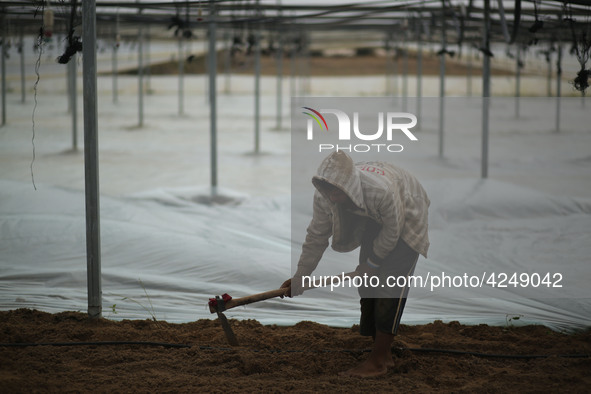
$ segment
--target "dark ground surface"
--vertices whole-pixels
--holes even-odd
[[[241,346],[232,348],[227,344],[223,331],[217,320],[203,320],[182,324],[171,324],[164,321],[142,320],[129,321],[89,320],[83,313],[69,312],[54,314],[25,309],[0,312],[0,343],[39,343],[123,341],[145,341],[189,345],[182,348],[140,345],[103,345],[0,347],[0,393],[34,392],[339,392],[562,392],[588,393],[591,386],[591,331],[569,335],[555,332],[541,326],[512,327],[466,326],[456,322],[409,326],[403,325],[393,347],[396,364],[384,377],[363,379],[338,377],[338,373],[355,365],[366,357],[372,340],[358,335],[358,327],[334,328],[310,322],[301,322],[293,326],[264,326],[254,320],[230,321]],[[548,357],[530,358],[496,357],[421,351],[415,349],[434,349],[510,355],[543,355]],[[584,355],[588,357],[565,357],[565,355]]]

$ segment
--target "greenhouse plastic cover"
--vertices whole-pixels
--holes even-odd
[[[103,316],[116,319],[153,317],[175,323],[213,317],[207,307],[208,298],[226,293],[236,298],[277,288],[291,275],[291,255],[299,253],[311,215],[311,193],[290,193],[289,133],[273,131],[273,97],[263,97],[264,154],[249,155],[251,140],[251,97],[220,96],[220,108],[233,108],[233,116],[220,115],[220,184],[216,199],[210,198],[207,125],[197,126],[208,113],[201,96],[194,116],[176,117],[173,96],[150,96],[149,120],[143,131],[132,128],[135,101],[101,106],[101,231]],[[426,323],[438,319],[473,324],[543,324],[562,331],[591,326],[591,298],[588,290],[591,277],[591,208],[588,112],[580,112],[580,100],[570,104],[579,122],[559,134],[539,129],[536,116],[529,116],[530,130],[505,129],[492,135],[491,179],[479,179],[478,170],[479,132],[449,127],[447,159],[436,158],[437,133],[425,132],[419,136],[423,144],[396,160],[420,179],[432,201],[429,213],[431,246],[428,259],[420,258],[415,275],[479,275],[494,273],[561,273],[560,288],[457,288],[452,293],[428,288],[411,289],[403,319],[404,324]],[[2,163],[0,171],[0,308],[5,310],[24,307],[49,311],[86,310],[86,236],[82,154],[66,152],[68,142],[67,119],[62,101],[40,95],[37,119],[49,119],[49,114],[60,114],[64,121],[38,120],[36,141],[37,157],[31,164],[30,107],[11,106],[13,124],[3,130],[0,139]],[[255,319],[268,324],[289,324],[309,320],[336,326],[349,326],[359,321],[358,296],[354,291],[333,292],[325,287],[294,298],[277,298],[226,311],[229,318]],[[339,254],[328,250],[317,271],[324,274],[352,271],[356,265],[356,253]]]

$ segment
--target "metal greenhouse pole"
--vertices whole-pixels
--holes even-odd
[[[444,146],[444,131],[445,117],[444,119],[445,111],[444,106],[445,90],[445,86],[446,52],[446,37],[445,14],[445,2],[442,2],[443,6],[442,11],[442,48],[440,58],[440,78],[439,121],[439,138],[438,153],[440,158],[444,157],[443,156]]]
[[[403,69],[402,92],[402,111],[407,113],[408,91],[408,79],[409,57],[409,53],[408,39],[409,39],[407,31],[404,32],[403,57]]]
[[[88,315],[92,318],[100,318],[102,314],[101,258],[100,241],[100,207],[99,184],[98,149],[97,94],[96,55],[96,0],[86,0],[82,3],[83,37],[83,90],[84,112],[84,128],[85,184],[86,220],[87,268],[88,306]]]
[[[277,63],[276,97],[276,125],[275,129],[279,132],[282,128],[282,108],[283,104],[282,99],[283,94],[282,90],[283,86],[283,43],[284,45],[283,37],[284,29],[280,26],[279,26],[277,37],[278,40],[276,57]],[[282,15],[282,11],[279,7],[278,16],[281,21]],[[281,4],[281,0],[277,0],[277,4],[280,8]]]
[[[283,35],[284,31],[280,24],[278,31],[277,32],[277,84],[276,88],[277,102],[277,110],[275,120],[275,129],[280,132],[282,128],[283,114],[283,42]],[[281,0],[277,0],[277,4],[279,7],[278,15],[280,21],[283,16],[281,9]]]
[[[515,117],[518,118],[520,117],[520,105],[521,83],[521,62],[522,48],[520,44],[517,44],[516,59],[516,84],[515,89],[516,87],[515,96]]]
[[[25,103],[26,99],[26,92],[25,81],[26,77],[25,68],[25,58],[24,35],[24,27],[25,26],[21,25],[20,30],[19,44],[20,48],[20,64],[21,86],[21,103]]]
[[[278,36],[277,64],[276,96],[276,130],[279,131],[282,129],[282,102],[283,72],[283,47],[282,30],[280,30]]]
[[[310,38],[310,34],[306,33],[302,33],[303,47],[303,76],[302,80],[303,84],[302,89],[304,94],[308,97],[311,93],[311,85],[310,81],[311,75],[311,63],[310,42],[311,42]]]
[[[72,95],[73,97],[72,88],[71,68],[71,64],[69,62],[66,64],[65,71],[66,91],[67,97],[67,113],[71,113],[72,109]]]
[[[2,16],[0,20],[2,22],[1,25],[2,46],[0,54],[1,60],[1,84],[2,106],[2,117],[0,126],[4,126],[6,123],[6,114],[7,110],[6,105],[6,69],[5,54],[7,50],[6,27],[6,19],[4,14],[5,10],[3,8],[2,12]]]
[[[117,13],[116,18],[115,28],[114,35],[114,41],[112,55],[112,95],[114,104],[118,103],[118,51],[120,43],[119,40],[119,13]]]
[[[560,133],[560,122],[561,100],[561,88],[562,66],[562,47],[561,43],[558,43],[557,52],[557,59],[556,68],[557,66],[556,75],[556,118],[555,131]]]
[[[74,56],[68,64],[68,74],[70,81],[70,99],[72,122],[72,150],[76,152],[78,148],[77,139],[78,132],[77,127],[78,122],[77,115],[78,110],[77,103],[77,65],[76,56]]]
[[[392,82],[391,78],[392,62],[392,57],[391,42],[390,44],[391,39],[389,34],[386,34],[384,41],[384,45],[386,57],[386,63],[385,61],[386,66],[385,75],[385,96],[392,96]]]
[[[293,36],[290,36],[290,45],[291,43],[290,52],[290,86],[289,84],[290,90],[290,96],[294,98],[297,94],[296,87],[296,45]]]
[[[488,144],[489,134],[489,123],[490,101],[490,57],[488,54],[490,50],[490,0],[484,0],[484,10],[483,53],[483,78],[482,76],[483,85],[482,92],[483,96],[482,111],[482,147],[481,170],[481,178],[488,178],[488,154],[489,148]]]
[[[143,54],[144,34],[144,30],[143,25],[140,24],[138,35],[138,126],[143,128],[144,120],[144,77]],[[141,13],[141,8],[138,12]]]
[[[145,38],[145,57],[147,66],[145,70],[146,78],[146,90],[148,95],[152,94],[151,93],[151,60],[151,32],[150,23],[146,27],[146,31],[147,33],[144,38]]]
[[[257,33],[257,42],[255,52],[255,93],[254,91],[255,98],[254,103],[255,101],[255,132],[254,153],[258,154],[260,150],[260,76],[261,72],[260,57],[260,47],[258,41],[260,37]]]
[[[178,111],[179,115],[184,115],[184,65],[185,59],[183,47],[183,39],[182,34],[178,39],[178,58],[179,56],[178,63]]]
[[[468,60],[467,65],[467,95],[468,97],[472,97],[473,93],[472,85],[473,75],[473,49],[469,48]]]
[[[212,195],[217,194],[217,108],[216,85],[217,64],[216,41],[216,25],[215,14],[216,16],[215,2],[211,1],[210,4],[209,29],[208,59],[209,81],[209,94],[210,116],[210,131],[211,179]]]
[[[547,65],[547,96],[550,97],[552,96],[552,90],[551,86],[552,82],[552,64],[551,60],[552,56],[552,46],[550,46],[547,51],[547,59],[546,57]]]
[[[398,64],[399,66],[398,51],[399,49],[396,42],[394,36],[392,39],[393,50],[392,69],[392,95],[399,95],[399,71]]]
[[[254,153],[256,154],[260,153],[260,92],[261,60],[261,43],[260,45],[261,38],[260,29],[260,25],[257,23],[255,27],[255,60],[254,64],[255,70],[255,87],[254,91],[255,99],[255,134]],[[260,15],[259,10],[260,2],[261,1],[257,0],[256,5],[257,11],[257,15]]]
[[[224,51],[224,72],[225,76],[224,85],[224,94],[231,94],[231,62],[232,60],[231,53],[233,42],[233,37],[227,30],[224,34],[223,38],[225,50]]]
[[[417,45],[417,70],[416,103],[416,111],[417,119],[421,120],[422,116],[422,58],[423,46],[421,34],[421,24],[418,18],[415,23],[416,27]],[[421,125],[419,122],[418,126],[420,129]]]

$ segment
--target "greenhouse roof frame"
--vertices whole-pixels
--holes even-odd
[[[284,31],[306,32],[336,30],[355,34],[359,31],[381,32],[391,35],[401,31],[408,40],[420,32],[422,41],[440,42],[437,33],[445,31],[451,42],[461,43],[465,39],[472,41],[480,40],[485,18],[484,0],[469,1],[437,0],[381,1],[340,4],[309,4],[261,1],[215,0],[216,23],[220,29],[240,29],[257,27],[272,32]],[[573,35],[591,34],[591,0],[544,0],[536,1],[514,0],[509,8],[503,1],[491,1],[489,38],[492,43],[530,43],[533,36],[537,42],[574,41]],[[99,38],[109,37],[115,23],[123,27],[135,27],[146,24],[167,27],[179,22],[185,29],[198,30],[207,28],[211,0],[174,2],[164,1],[111,2],[107,1],[97,2],[96,10]],[[1,1],[0,14],[4,15],[6,24],[22,26],[27,34],[38,34],[42,25],[42,12],[45,7],[51,7],[56,23],[68,23],[71,17],[71,7],[75,6],[79,15],[81,1]]]

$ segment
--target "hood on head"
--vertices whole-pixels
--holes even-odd
[[[325,158],[319,167],[316,175],[312,178],[312,182],[318,191],[324,195],[328,199],[327,191],[324,182],[328,183],[340,189],[348,195],[355,205],[361,209],[365,209],[361,185],[360,170],[356,168],[352,159],[344,151],[335,151]]]

